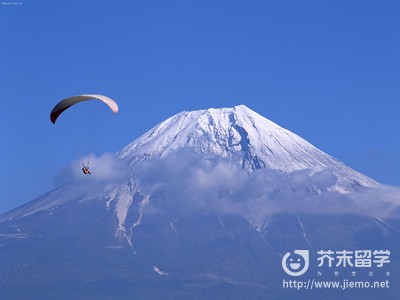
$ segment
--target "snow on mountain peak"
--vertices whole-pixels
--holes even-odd
[[[268,131],[272,132],[282,130],[279,126],[259,115],[242,104],[231,108],[225,108],[190,111],[184,111],[173,116],[156,126],[141,137],[126,147],[120,153],[120,157],[125,158],[141,159],[152,157],[162,157],[178,149],[190,147],[199,153],[212,153],[224,157],[230,157],[234,152],[250,151],[249,147],[255,148],[251,151],[259,150],[260,142],[263,140],[260,134],[264,134]]]
[[[287,172],[307,169],[313,172],[318,172],[329,168],[342,182],[346,181],[346,185],[359,186],[366,186],[377,185],[375,181],[353,170],[329,155],[318,149],[299,136],[283,128],[255,112],[244,105],[239,105],[231,108],[211,108],[206,110],[186,111],[181,112],[169,118],[153,128],[136,140],[121,150],[118,154],[121,158],[132,161],[143,160],[154,158],[161,158],[176,151],[189,148],[199,154],[212,154],[222,157],[236,157],[244,169],[252,170],[265,168]]]

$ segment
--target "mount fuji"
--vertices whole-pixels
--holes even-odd
[[[302,298],[306,299],[337,298],[350,299],[360,297],[395,299],[400,289],[339,291],[327,290],[300,291],[282,288],[282,279],[287,277],[280,264],[285,252],[307,248],[315,259],[319,250],[389,249],[392,253],[390,265],[385,271],[397,276],[394,271],[400,267],[400,215],[399,211],[400,193],[398,188],[386,186],[352,169],[295,134],[270,121],[243,105],[233,107],[181,112],[162,122],[115,154],[93,158],[93,176],[71,173],[67,183],[32,201],[0,216],[0,292],[9,299],[130,299],[134,297],[146,299],[267,299]],[[324,269],[324,279],[332,279],[334,269]],[[310,267],[309,275],[321,270],[316,265]],[[378,268],[375,280],[385,279]],[[366,273],[360,272],[358,280],[368,279]]]

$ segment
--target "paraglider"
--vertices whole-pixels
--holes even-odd
[[[112,111],[112,112],[117,113],[119,108],[116,102],[110,98],[102,95],[90,94],[85,94],[87,95],[82,95],[74,96],[61,100],[52,110],[50,114],[50,120],[54,125],[56,121],[59,116],[66,110],[72,106],[83,101],[92,100],[99,100],[105,103]]]
[[[88,161],[87,165],[86,165],[82,163],[82,170],[83,174],[88,175],[86,174],[91,175],[91,173],[89,169],[89,163]]]
[[[56,124],[56,122],[59,117],[63,112],[71,107],[84,101],[93,100],[97,100],[102,102],[108,106],[113,113],[117,113],[119,109],[117,103],[109,97],[103,95],[93,94],[85,94],[83,95],[79,95],[66,98],[57,103],[52,110],[50,114],[50,119],[53,124]],[[91,175],[91,172],[89,168],[89,162],[86,164],[82,163],[82,170],[83,174],[87,175]]]

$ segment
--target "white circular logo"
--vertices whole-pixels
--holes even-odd
[[[308,270],[309,264],[309,250],[295,250],[293,255],[289,252],[288,252],[283,256],[282,261],[282,267],[285,272],[289,275],[294,276],[298,276],[302,275]]]

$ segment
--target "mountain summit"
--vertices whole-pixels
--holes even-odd
[[[338,190],[347,190],[351,187],[367,186],[376,186],[377,182],[357,172],[314,146],[299,136],[280,126],[255,112],[244,105],[240,105],[230,108],[223,108],[181,112],[160,123],[136,140],[121,150],[118,154],[121,158],[133,161],[155,158],[161,158],[182,149],[190,149],[199,154],[213,154],[224,158],[228,157],[235,158],[244,169],[253,170],[264,168],[281,171],[287,173],[305,169],[315,172],[330,169],[338,178],[339,185]]]

